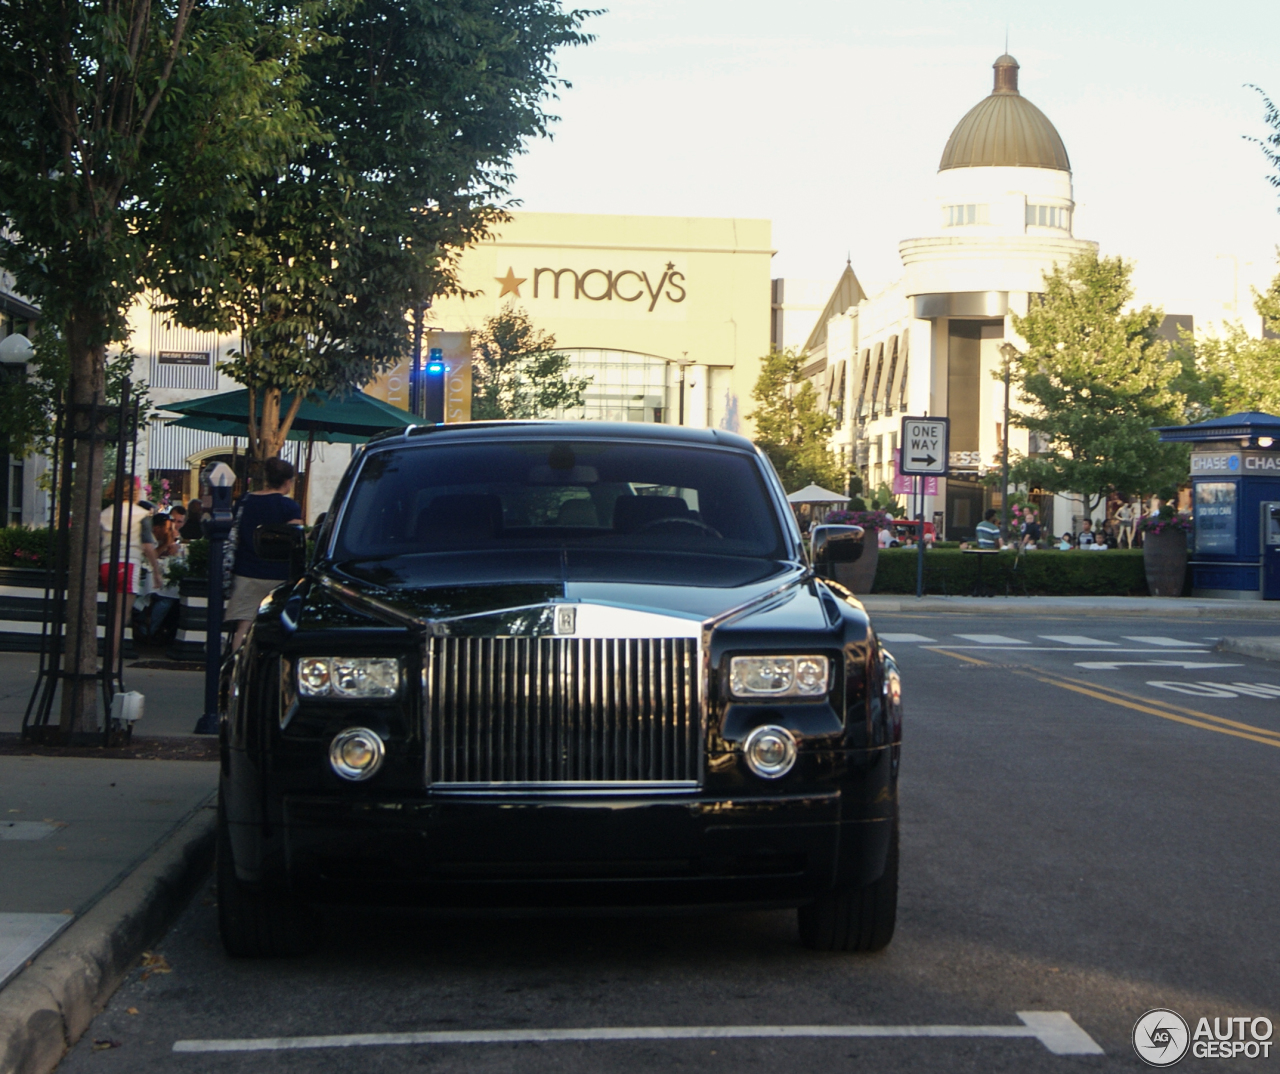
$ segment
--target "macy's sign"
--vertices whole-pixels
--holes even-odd
[[[629,303],[645,300],[648,312],[652,312],[662,298],[674,304],[682,303],[687,296],[684,274],[676,270],[673,262],[668,262],[663,272],[654,280],[647,271],[624,270],[618,271],[591,268],[581,272],[567,268],[538,267],[532,270],[532,297],[585,299],[596,302],[617,300]],[[521,298],[520,287],[529,282],[529,278],[516,277],[513,268],[509,268],[506,276],[494,278],[503,285],[500,298],[510,294]]]

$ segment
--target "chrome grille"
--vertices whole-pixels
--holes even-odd
[[[700,777],[701,742],[698,697],[698,641],[684,638],[622,639],[539,637],[446,637],[427,639],[424,680],[429,782],[436,788],[548,787],[597,789],[606,784],[632,789],[640,785],[696,785]]]

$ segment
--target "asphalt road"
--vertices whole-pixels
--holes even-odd
[[[427,921],[353,911],[329,916],[319,952],[303,961],[232,963],[219,949],[211,891],[198,898],[157,949],[171,972],[136,970],[61,1067],[67,1074],[152,1069],[179,1072],[398,1071],[627,1072],[659,1069],[727,1072],[1140,1070],[1129,1039],[1136,1019],[1151,1008],[1170,1008],[1196,1029],[1200,1018],[1267,1017],[1275,1024],[1270,1059],[1182,1059],[1177,1070],[1280,1070],[1280,778],[1280,665],[1212,651],[1215,636],[1275,629],[1200,621],[1159,626],[1155,620],[881,615],[876,620],[903,667],[908,703],[902,786],[902,888],[897,937],[887,952],[875,956],[817,955],[798,947],[793,913],[749,913],[678,918]],[[275,1051],[174,1052],[174,1042],[320,1035],[653,1026],[1021,1026],[1019,1011],[1064,1011],[1105,1053],[1057,1056],[1035,1036],[792,1037],[390,1044]]]

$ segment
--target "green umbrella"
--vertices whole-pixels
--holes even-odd
[[[333,443],[359,443],[382,431],[403,429],[415,422],[414,415],[358,391],[339,398],[322,392],[313,392],[304,400],[293,423],[288,439],[292,441],[313,441]],[[162,409],[183,415],[166,424],[235,436],[246,436],[248,419],[248,389],[160,405]],[[282,394],[280,406],[283,414],[292,405],[293,394]]]

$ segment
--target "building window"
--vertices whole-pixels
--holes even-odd
[[[1065,207],[1040,204],[1026,204],[1026,226],[1046,227],[1070,231],[1070,225],[1071,210]]]
[[[943,206],[945,224],[948,227],[970,225],[985,225],[989,223],[989,206],[984,204],[960,204]]]

